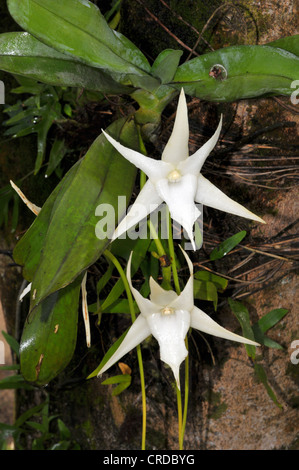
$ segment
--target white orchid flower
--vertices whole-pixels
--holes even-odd
[[[216,132],[203,146],[190,156],[188,150],[189,131],[187,106],[184,91],[182,87],[179,99],[176,117],[172,133],[165,147],[160,162],[124,146],[103,131],[104,135],[120,154],[147,175],[148,179],[126,217],[122,220],[112,236],[113,241],[142,220],[146,216],[153,212],[164,200],[168,206],[172,219],[179,223],[185,230],[192,243],[194,250],[196,249],[192,231],[194,223],[200,214],[195,202],[233,214],[264,223],[262,219],[228,197],[199,173],[206,159],[215,146],[220,134],[222,122],[222,115]],[[142,211],[136,209],[142,207]]]
[[[98,373],[98,376],[102,375],[107,370],[135,347],[152,334],[159,343],[161,360],[170,366],[174,374],[178,387],[180,387],[179,380],[179,369],[181,364],[188,354],[185,344],[185,338],[190,327],[209,334],[234,341],[252,345],[259,346],[256,342],[233,333],[219,325],[208,315],[194,305],[193,294],[193,266],[191,261],[184,250],[182,250],[188,264],[190,272],[190,277],[183,291],[178,295],[173,291],[169,291],[162,289],[152,277],[150,279],[150,300],[143,297],[132,285],[130,274],[131,266],[132,252],[129,260],[127,270],[127,278],[134,297],[141,313],[132,325],[121,344],[115,352]]]

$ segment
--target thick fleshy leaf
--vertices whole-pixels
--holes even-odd
[[[282,49],[269,46],[232,46],[208,53],[184,63],[177,70],[172,85],[179,89],[183,86],[187,94],[211,101],[231,101],[268,94],[279,94],[290,95],[293,91],[290,84],[299,77],[299,58],[294,54]]]
[[[107,74],[103,71],[78,62],[70,56],[61,53],[47,46],[28,33],[18,32],[13,32],[0,35],[0,69],[13,74],[29,77],[47,84],[59,86],[82,87],[89,90],[94,90],[112,94],[125,93],[130,93],[133,89],[120,84],[116,82]]]
[[[96,5],[86,0],[60,0],[58,5],[56,0],[8,0],[8,6],[10,13],[16,22],[25,30],[47,45],[82,62],[115,74],[123,82],[126,74],[146,75],[146,71],[150,71],[150,67],[146,59],[136,46],[120,34],[115,32],[110,28]]]
[[[105,137],[101,134],[94,142],[81,162],[78,170],[53,206],[50,223],[46,235],[42,250],[42,255],[33,279],[32,289],[35,293],[35,299],[31,298],[31,308],[35,307],[39,302],[47,296],[70,283],[100,256],[108,244],[119,216],[120,218],[118,195],[125,196],[127,202],[130,198],[136,174],[135,168],[118,154],[108,143]],[[139,136],[134,121],[127,122],[123,119],[114,122],[109,128],[110,132],[132,147],[139,148]],[[106,230],[102,230],[103,223],[99,222],[97,207],[108,212],[105,221]]]
[[[13,257],[16,263],[23,267],[23,277],[30,282],[33,280],[34,274],[39,264],[44,244],[47,231],[50,223],[52,210],[55,203],[57,204],[74,177],[81,163],[80,160],[72,167],[56,187],[46,201],[33,223],[16,245],[13,252]]]
[[[274,47],[277,47],[290,52],[295,55],[299,56],[299,34],[295,35],[282,38],[266,44],[266,45]]]
[[[76,343],[77,335],[78,307],[80,290],[81,276],[78,279],[64,289],[54,293],[48,297],[30,314],[26,320],[21,339],[20,346],[20,355],[21,373],[26,380],[37,385],[46,385],[66,367],[73,355]]]

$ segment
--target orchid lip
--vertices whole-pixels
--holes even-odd
[[[167,177],[169,182],[173,183],[176,182],[180,181],[182,176],[180,172],[179,171],[175,169],[169,173]]]
[[[172,315],[174,313],[174,309],[170,307],[166,307],[161,310],[161,314],[165,316]]]

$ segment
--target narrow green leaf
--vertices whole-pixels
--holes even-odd
[[[131,376],[128,374],[121,374],[119,375],[118,375],[110,377],[102,382],[103,385],[107,385],[111,384],[122,383],[130,381]]]
[[[259,380],[264,386],[269,396],[274,403],[280,408],[283,406],[279,403],[275,393],[269,384],[268,381],[266,373],[262,365],[258,363],[254,363],[254,368],[256,375]]]
[[[286,309],[279,308],[271,311],[258,320],[258,322],[253,325],[252,328],[255,337],[258,342],[268,347],[279,349],[283,349],[283,347],[278,343],[270,338],[266,337],[264,333],[274,326],[287,314],[288,310]]]
[[[215,249],[214,248],[210,254],[210,260],[213,260],[220,259],[223,257],[239,244],[243,239],[246,236],[247,232],[245,231],[241,231],[230,237],[221,243]]]
[[[234,300],[229,298],[228,301],[232,311],[241,325],[243,336],[254,341],[255,339],[253,331],[251,326],[249,314],[247,309],[243,303]],[[248,356],[254,360],[256,355],[256,347],[252,345],[245,345]]]
[[[18,358],[19,356],[19,344],[17,340],[11,335],[10,335],[6,332],[2,330],[2,334],[8,344],[11,348],[14,353],[15,353]]]
[[[205,270],[201,270],[194,273],[194,278],[201,281],[207,282],[209,281],[215,284],[215,285],[219,291],[224,291],[226,288],[228,284],[228,280],[224,278],[213,273],[209,272]]]
[[[50,152],[48,165],[47,168],[45,176],[48,178],[59,165],[66,154],[67,152],[67,148],[64,141],[65,140],[55,139]]]
[[[258,324],[260,328],[263,333],[267,331],[278,323],[288,312],[288,310],[283,308],[277,308],[272,310],[261,318],[260,320],[259,318]]]
[[[0,381],[0,390],[11,389],[24,389],[31,390],[32,386],[26,382],[22,376],[22,375],[17,374],[19,375],[14,375],[6,377]]]

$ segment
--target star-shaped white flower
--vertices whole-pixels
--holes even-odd
[[[112,240],[118,237],[141,221],[146,216],[153,212],[164,200],[168,206],[172,219],[178,222],[186,231],[192,243],[194,250],[196,249],[193,234],[193,226],[200,213],[195,202],[233,214],[264,223],[262,219],[231,199],[201,175],[200,171],[206,159],[215,146],[220,134],[222,122],[222,115],[216,132],[203,146],[190,156],[188,150],[189,131],[187,105],[183,88],[182,88],[179,99],[176,117],[172,133],[164,149],[161,159],[158,161],[126,147],[119,143],[104,131],[106,137],[119,153],[147,175],[148,179],[125,218],[119,224],[113,235]],[[141,206],[143,210],[139,211]]]
[[[132,285],[130,274],[132,254],[130,256],[127,268],[127,278],[134,297],[141,313],[132,325],[121,344],[115,352],[98,373],[99,377],[126,354],[152,334],[159,343],[161,360],[170,366],[174,374],[178,386],[179,388],[179,371],[180,365],[184,360],[188,354],[185,344],[185,338],[190,327],[215,336],[243,343],[259,346],[256,342],[233,333],[217,324],[211,317],[194,305],[193,294],[193,265],[186,253],[182,250],[188,264],[190,272],[190,277],[183,291],[178,296],[174,291],[164,290],[151,276],[150,281],[150,300],[142,296]]]

